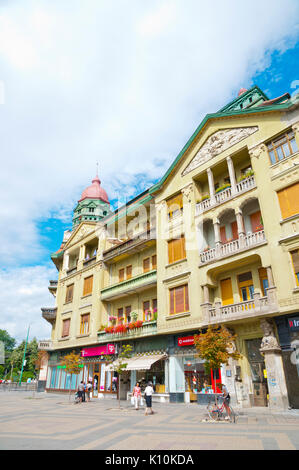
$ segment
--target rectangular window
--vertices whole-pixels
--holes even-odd
[[[73,284],[66,286],[66,294],[65,303],[72,302],[73,298],[73,294],[74,284]]]
[[[299,182],[281,190],[277,192],[279,202],[282,216],[283,219],[299,214]]]
[[[290,131],[272,141],[267,145],[268,150],[271,162],[272,165],[288,157],[294,153],[298,151],[297,145],[293,131]]]
[[[238,276],[238,281],[240,297],[240,301],[244,301],[251,300],[253,299],[254,289],[251,272],[247,272]]]
[[[175,239],[168,241],[168,260],[169,264],[173,263],[177,261],[182,260],[186,258],[185,243],[185,238],[183,234],[179,239]]]
[[[169,290],[170,296],[170,314],[176,314],[185,312],[189,311],[189,310],[188,284],[173,288]]]
[[[250,219],[252,232],[257,232],[261,230],[263,230],[262,220],[260,211],[258,211],[250,215]]]
[[[81,315],[80,329],[80,333],[81,335],[88,334],[89,332],[89,326],[90,314],[83,314],[85,315]]]
[[[130,265],[126,267],[126,279],[130,279],[132,276],[132,265]]]
[[[292,261],[295,275],[296,283],[298,287],[299,285],[299,251],[298,249],[291,252]]]
[[[258,273],[259,271],[260,284],[263,297],[267,295],[267,290],[266,290],[269,286],[266,268],[259,268]]]
[[[88,295],[92,293],[93,283],[93,276],[90,276],[84,279],[83,296]]]
[[[182,213],[183,209],[183,197],[182,193],[179,193],[179,194],[175,196],[168,200],[167,201],[167,206],[168,218],[171,219],[177,216]]]
[[[147,272],[150,271],[150,259],[149,257],[143,260],[143,272]]]
[[[156,269],[157,267],[157,257],[158,256],[154,255],[152,257],[152,269]]]
[[[124,320],[123,312],[123,308],[118,308],[118,312],[117,317],[118,324],[123,324]]]
[[[131,306],[126,306],[125,309],[125,317],[126,317],[125,319],[126,323],[130,323],[131,321]]]
[[[65,319],[64,321],[63,319],[62,330],[62,337],[68,337],[69,335],[70,323],[70,319]]]
[[[119,282],[125,281],[124,280],[124,276],[125,270],[123,269],[125,268],[119,270]]]
[[[222,304],[223,306],[233,304],[234,302],[232,287],[231,278],[227,278],[220,281],[221,294],[222,300]]]
[[[151,319],[151,318],[150,301],[144,301],[143,304],[143,320],[146,321],[150,321]]]

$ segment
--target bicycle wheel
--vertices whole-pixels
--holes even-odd
[[[207,408],[210,419],[214,421],[218,421],[219,419],[219,409],[215,406],[214,402],[213,404],[209,404]]]

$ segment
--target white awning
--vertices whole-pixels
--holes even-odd
[[[168,356],[165,354],[152,354],[154,355],[149,355],[135,356],[128,359],[124,359],[123,362],[127,364],[126,368],[122,369],[125,370],[148,370],[151,368],[152,364],[162,359],[164,359]],[[114,367],[118,365],[118,360],[115,360],[113,363],[106,366],[106,371],[112,371]]]

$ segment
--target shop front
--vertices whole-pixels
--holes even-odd
[[[299,312],[293,315],[276,317],[275,319],[282,355],[283,364],[285,375],[289,403],[292,408],[299,409]]]

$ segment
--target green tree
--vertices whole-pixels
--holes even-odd
[[[215,382],[215,371],[220,368],[222,364],[228,364],[229,358],[238,359],[240,358],[240,354],[234,349],[234,343],[236,339],[236,335],[232,334],[229,330],[222,325],[220,327],[216,325],[214,326],[209,325],[206,331],[194,336],[195,347],[196,347],[198,356],[205,361],[205,369],[208,374],[212,369],[214,372],[214,384]],[[216,393],[216,386],[215,391]]]
[[[1,366],[0,371],[0,376],[1,378],[6,377],[7,374],[10,369],[10,357],[17,341],[14,338],[10,336],[8,332],[5,330],[0,329],[0,343],[4,343],[4,362]]]
[[[131,345],[123,345],[121,350],[116,360],[112,362],[111,357],[106,355],[105,359],[109,362],[109,370],[111,370],[117,373],[118,375],[118,398],[119,408],[121,408],[120,403],[120,396],[121,376],[122,374],[126,368],[128,363],[127,359],[131,358],[132,353],[132,349],[133,349]]]
[[[60,365],[65,368],[67,373],[71,374],[71,379],[73,374],[77,375],[80,373],[81,369],[80,365],[82,364],[80,354],[76,354],[75,351],[74,351],[64,356],[65,357],[61,360]],[[72,379],[71,381],[70,379],[69,400],[70,402],[71,394],[71,387]]]

